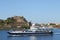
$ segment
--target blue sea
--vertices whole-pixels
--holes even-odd
[[[56,28],[53,29],[53,34],[52,35],[48,34],[50,35],[46,34],[42,35],[44,34],[41,35],[35,36],[11,36],[6,32],[8,31],[4,30],[0,31],[0,40],[60,40],[60,29]]]

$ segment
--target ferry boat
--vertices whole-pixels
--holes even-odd
[[[45,34],[52,34],[53,33],[51,29],[47,27],[43,27],[35,26],[35,24],[33,24],[30,28],[30,29],[21,30],[17,31],[19,30],[12,31],[14,30],[10,31],[8,31],[8,34],[13,35],[34,35]]]

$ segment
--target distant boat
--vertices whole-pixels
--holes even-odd
[[[52,34],[53,33],[51,29],[47,27],[41,27],[33,25],[29,28],[31,29],[19,30],[20,31],[16,30],[12,31],[14,30],[10,31],[8,31],[8,34],[13,35],[34,35],[45,34]]]

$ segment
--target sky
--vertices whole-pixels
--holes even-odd
[[[0,19],[5,19],[9,17],[16,16],[23,16],[29,21],[36,23],[50,23],[48,22],[56,23],[54,22],[59,23],[60,23],[60,0],[0,0]]]

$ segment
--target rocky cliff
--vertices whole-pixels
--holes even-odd
[[[0,29],[2,29],[7,28],[5,29],[10,28],[29,28],[29,26],[30,26],[28,21],[22,16],[13,16],[15,17],[10,17],[5,20],[1,20],[0,18]]]

